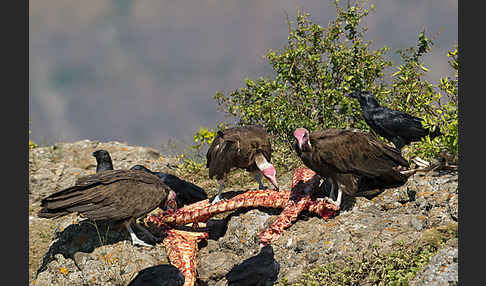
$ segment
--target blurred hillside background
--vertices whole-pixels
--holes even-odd
[[[104,141],[118,141],[164,149],[170,143],[191,143],[193,134],[202,126],[213,127],[224,118],[212,96],[218,91],[227,92],[244,86],[244,78],[254,79],[272,74],[271,67],[264,58],[269,49],[279,49],[287,43],[288,30],[286,14],[294,21],[299,7],[310,13],[313,22],[325,27],[335,16],[335,9],[330,0],[284,1],[238,1],[234,0],[168,1],[85,0],[80,1],[45,0],[29,2],[29,120],[30,138],[40,145],[85,139]],[[447,62],[447,52],[458,40],[458,0],[394,0],[378,1],[369,1],[376,6],[375,12],[366,17],[364,25],[369,29],[364,39],[374,41],[374,49],[385,45],[391,48],[389,55],[395,64],[400,63],[396,50],[416,45],[418,33],[425,28],[427,34],[433,35],[434,46],[424,60],[430,71],[428,80],[436,82],[440,77],[453,74]]]

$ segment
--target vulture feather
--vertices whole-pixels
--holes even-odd
[[[422,119],[400,111],[381,106],[379,104],[371,93],[367,91],[365,92],[354,92],[347,95],[349,97],[357,99],[362,109],[363,116],[366,122],[376,133],[390,141],[400,150],[411,142],[420,141],[423,137],[428,136],[432,139],[442,134],[440,133],[440,129],[437,125],[433,132],[427,129],[422,126]]]
[[[136,219],[159,207],[163,209],[168,205],[175,207],[175,195],[168,186],[163,183],[157,176],[142,171],[122,170],[105,170],[105,171],[79,178],[73,186],[54,193],[41,200],[41,208],[37,216],[44,218],[55,218],[76,212],[92,220],[105,220],[122,223],[129,232],[134,245],[150,246],[137,238],[130,226],[132,223],[151,238],[157,240],[150,232],[136,223]]]
[[[401,155],[399,150],[379,140],[374,136],[358,130],[332,129],[327,129],[310,133],[305,128],[299,128],[294,131],[295,141],[293,147],[306,166],[314,171],[322,177],[328,179],[331,184],[331,195],[338,188],[338,184],[342,184],[345,194],[352,196],[362,195],[364,196],[376,194],[376,189],[381,189],[395,187],[402,185],[407,181],[408,176],[399,172],[396,167],[400,166],[409,167],[408,163]],[[343,190],[339,189],[336,204],[340,205]]]
[[[135,165],[129,170],[139,170],[147,172],[153,174],[157,176],[176,193],[176,199],[178,208],[182,207],[182,206],[194,203],[208,198],[207,194],[203,189],[196,185],[192,183],[179,178],[176,176],[168,173],[158,172],[154,172],[145,167],[141,165]]]
[[[278,189],[278,184],[276,178],[276,172],[274,166],[270,163],[272,150],[271,146],[270,137],[264,128],[259,126],[247,126],[245,127],[235,127],[226,129],[218,132],[214,140],[211,144],[206,154],[207,162],[206,166],[209,170],[209,179],[216,177],[220,186],[217,195],[212,202],[213,203],[221,200],[221,195],[224,185],[224,181],[228,173],[232,170],[236,168],[244,169],[253,174],[261,189],[265,188],[261,181],[262,174],[266,178]]]
[[[97,163],[96,169],[96,173],[107,170],[113,170],[113,167],[112,160],[108,151],[101,149],[92,153],[92,157],[93,155],[96,159]]]

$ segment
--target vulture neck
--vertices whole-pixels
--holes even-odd
[[[372,96],[366,96],[368,97],[360,98],[359,102],[362,108],[376,108],[380,107],[380,106],[376,99]]]
[[[255,157],[255,162],[259,170],[262,171],[271,166],[272,166],[261,153],[258,153]]]

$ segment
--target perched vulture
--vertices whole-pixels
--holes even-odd
[[[376,133],[391,141],[400,150],[406,145],[412,142],[419,141],[424,137],[428,135],[432,139],[442,134],[440,133],[440,129],[437,125],[433,132],[424,128],[421,123],[422,119],[397,110],[393,110],[386,107],[380,106],[374,97],[370,92],[366,91],[367,92],[354,92],[347,95],[346,96],[357,99],[359,102],[362,109],[363,116],[366,122]]]
[[[274,258],[274,253],[271,245],[266,245],[261,249],[259,254],[249,258],[242,262],[242,263],[235,266],[225,275],[229,286],[259,286],[272,285],[276,282],[280,269],[280,265]]]
[[[170,264],[163,264],[146,268],[140,271],[137,275],[127,286],[181,286],[185,283],[185,278],[179,269],[174,266]]]
[[[96,159],[97,163],[96,169],[96,173],[107,170],[113,170],[113,167],[112,160],[108,151],[101,149],[92,153],[92,157],[93,155]]]
[[[363,192],[369,194],[373,194],[370,190],[397,187],[404,184],[410,176],[400,173],[395,167],[401,166],[409,167],[408,163],[401,155],[399,150],[379,140],[374,136],[358,130],[332,129],[326,129],[310,133],[304,128],[299,128],[294,131],[295,142],[293,146],[303,163],[322,177],[328,179],[331,184],[331,195],[338,189],[338,193],[335,204],[340,205],[343,190],[338,188],[338,184],[345,186],[344,191],[347,195],[356,196]]]
[[[76,212],[92,220],[107,220],[116,223],[122,223],[128,231],[134,245],[151,246],[137,238],[131,227],[132,223],[155,241],[159,240],[143,227],[136,223],[136,219],[150,212],[158,207],[163,208],[167,205],[175,208],[175,193],[156,176],[143,171],[121,170],[108,170],[94,174],[82,177],[77,180],[75,185],[52,194],[42,200],[40,204],[42,208],[37,215],[43,218],[55,218]]]
[[[209,168],[209,179],[216,177],[220,186],[217,195],[211,203],[215,203],[221,200],[221,193],[223,189],[226,176],[233,168],[238,168],[245,169],[252,174],[259,185],[259,189],[265,188],[261,181],[262,173],[278,190],[278,184],[276,178],[276,171],[274,167],[270,162],[272,153],[270,137],[263,127],[257,126],[249,126],[245,127],[233,127],[222,131],[218,131],[217,135],[207,151],[207,163],[206,167]]]
[[[129,170],[139,170],[147,172],[153,174],[157,176],[176,193],[176,197],[177,205],[179,208],[185,205],[191,204],[209,198],[204,190],[198,186],[190,182],[181,179],[174,175],[168,173],[158,172],[154,172],[145,167],[141,165],[135,165]]]

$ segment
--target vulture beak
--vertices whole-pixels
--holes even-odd
[[[273,165],[268,166],[270,167],[265,168],[262,172],[265,177],[274,185],[276,191],[277,190],[279,189],[278,184],[276,178],[276,171]]]
[[[177,209],[176,194],[175,192],[171,190],[168,195],[167,202],[165,208],[166,209],[172,209],[176,210]]]
[[[294,131],[294,136],[297,141],[298,145],[300,150],[302,150],[303,145],[307,142],[307,139],[304,138],[308,132],[305,128],[299,128]]]

